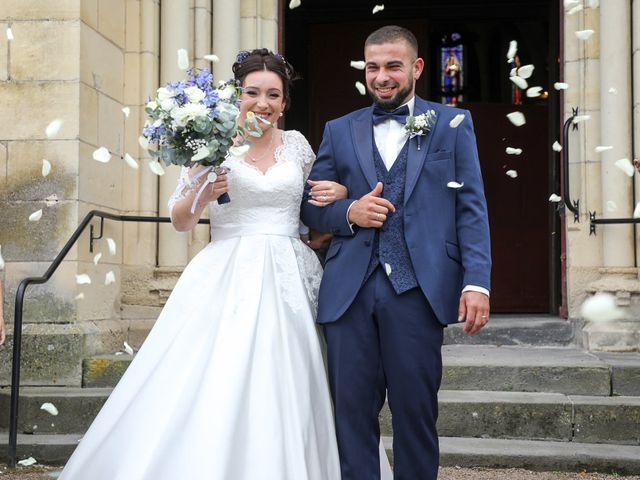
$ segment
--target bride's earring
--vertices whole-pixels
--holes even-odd
[[[280,112],[279,115],[279,117],[282,117],[283,116],[283,112]]]

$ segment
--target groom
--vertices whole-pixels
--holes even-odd
[[[437,478],[439,454],[437,431],[437,396],[442,374],[441,349],[444,325],[465,321],[464,330],[472,335],[486,324],[489,314],[490,254],[488,217],[470,112],[425,101],[415,95],[415,82],[423,72],[424,60],[418,57],[417,41],[411,32],[398,26],[386,26],[372,33],[365,42],[366,84],[374,105],[328,122],[310,179],[333,180],[347,186],[349,198],[320,208],[303,201],[302,218],[309,227],[335,235],[326,255],[325,270],[320,289],[318,322],[324,325],[328,349],[329,378],[334,402],[343,480],[368,480],[380,478],[378,451],[379,431],[378,416],[387,395],[392,414],[395,480],[431,480]],[[416,122],[412,139],[405,129],[406,116],[427,114]],[[449,123],[459,115],[465,116],[459,125]]]

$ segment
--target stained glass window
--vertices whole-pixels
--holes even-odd
[[[454,106],[458,105],[463,99],[465,75],[464,74],[464,49],[461,35],[457,33],[452,33],[442,37],[441,56],[441,81],[442,103]]]

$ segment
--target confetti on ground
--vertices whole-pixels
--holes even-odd
[[[32,222],[38,222],[42,217],[43,213],[42,209],[39,209],[31,214],[28,219]]]
[[[40,409],[45,411],[54,416],[57,416],[59,412],[55,405],[49,402],[46,402],[41,405]]]

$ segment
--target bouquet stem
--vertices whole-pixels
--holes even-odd
[[[217,203],[220,205],[226,204],[230,202],[231,200],[229,195],[227,194],[229,193],[224,193],[224,194],[220,196],[217,200]]]

